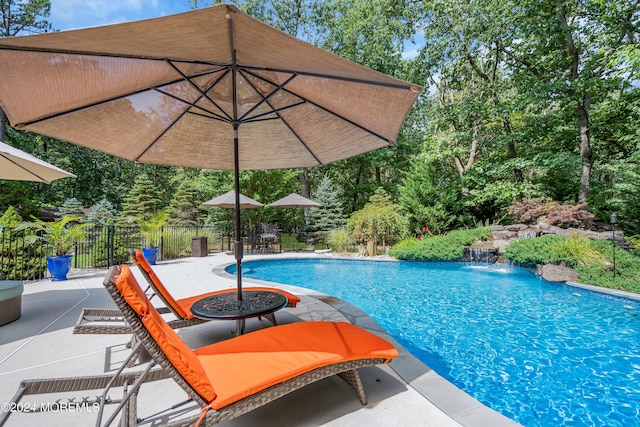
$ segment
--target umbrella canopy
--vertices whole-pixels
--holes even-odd
[[[317,166],[393,144],[408,112],[420,93],[421,88],[367,68],[303,42],[253,18],[230,5],[217,6],[160,18],[71,31],[0,39],[0,103],[13,127],[37,132],[139,162],[235,171],[236,207],[239,203],[239,170]],[[241,270],[240,213],[235,209],[238,295],[241,299]]]
[[[203,203],[204,206],[231,209],[235,208],[236,204],[235,192],[236,191],[232,190],[222,195]],[[241,194],[240,195],[240,208],[258,208],[263,207],[263,204]]]
[[[295,193],[292,193],[287,196],[276,201],[268,205],[268,207],[275,208],[304,208],[321,207],[321,204],[309,199]]]
[[[76,176],[18,149],[0,141],[0,179],[9,180],[16,180],[31,181],[49,183],[56,179]]]

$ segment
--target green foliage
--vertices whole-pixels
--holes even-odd
[[[5,229],[0,235],[0,279],[5,280],[31,280],[43,277],[43,273],[46,269],[46,260],[44,256],[42,245],[25,245],[21,237],[24,233],[18,233],[9,229]]]
[[[117,212],[111,203],[105,198],[95,204],[91,207],[90,212],[88,216],[88,221],[93,223],[105,225],[109,224],[113,224],[117,216]]]
[[[327,242],[332,248],[334,250],[339,253],[345,252],[348,246],[352,245],[354,241],[353,240],[351,235],[345,228],[341,228],[332,230],[328,233]]]
[[[395,241],[399,235],[406,235],[407,225],[405,218],[400,212],[400,207],[392,203],[389,196],[383,188],[379,187],[364,208],[352,214],[347,223],[347,228],[351,233],[353,237],[359,241],[373,241],[376,247],[381,238],[386,243]]]
[[[49,32],[53,29],[50,23],[45,20],[50,14],[51,4],[50,0],[23,0],[19,1],[13,0],[0,1],[0,8],[3,18],[0,28],[0,37],[12,36],[36,33],[42,33]]]
[[[389,252],[390,255],[403,260],[420,261],[459,261],[464,255],[464,248],[477,242],[488,239],[492,234],[487,228],[475,228],[477,229],[456,230],[446,234],[422,239],[407,239],[392,248]]]
[[[16,229],[17,231],[24,230],[30,230],[33,234],[28,235],[26,239],[29,244],[32,244],[39,240],[45,242],[52,247],[53,252],[53,256],[57,256],[66,255],[76,241],[84,240],[86,237],[85,228],[92,224],[87,223],[79,224],[77,223],[82,217],[77,216],[66,216],[54,222],[46,222],[36,217],[32,216],[32,222],[22,222]]]
[[[160,245],[162,237],[167,236],[167,230],[162,230],[168,223],[168,214],[164,211],[157,211],[148,219],[139,222],[140,231],[139,233],[145,240],[146,247],[157,247]]]
[[[59,219],[65,216],[73,216],[84,217],[84,208],[80,202],[74,197],[73,197],[66,200],[59,209],[60,210],[54,214]]]
[[[615,252],[616,277],[613,276],[613,246],[611,241],[605,240],[595,240],[593,245],[597,251],[609,261],[606,265],[596,264],[583,266],[576,268],[580,275],[579,280],[583,283],[588,283],[604,287],[623,290],[631,292],[640,293],[640,254],[637,252],[632,252],[616,247]]]
[[[554,263],[558,263],[562,261],[556,249],[561,241],[567,238],[556,235],[550,234],[541,236],[537,238],[520,239],[509,244],[505,249],[505,257],[515,264],[520,266],[532,268],[539,264]]]
[[[125,198],[120,218],[125,222],[136,222],[145,221],[149,219],[161,208],[162,202],[158,188],[153,182],[148,175],[143,173],[137,176],[133,186]]]
[[[10,230],[16,228],[19,224],[23,222],[22,218],[17,212],[13,206],[9,206],[0,218],[0,226],[4,229]]]
[[[318,208],[310,208],[306,228],[301,235],[305,238],[314,242],[326,242],[329,231],[338,228],[344,227],[346,222],[337,193],[330,178],[325,177],[320,183],[314,195],[314,200],[323,205]]]
[[[168,210],[169,214],[169,218],[168,222],[172,225],[185,226],[197,226],[201,221],[202,212],[199,208],[200,203],[197,198],[196,192],[190,182],[184,181],[179,187],[177,192],[172,200]]]
[[[106,268],[109,264],[108,252],[109,248],[108,235],[109,230],[108,226],[103,226],[99,236],[91,250],[91,254],[93,262],[92,268]],[[116,234],[114,237],[114,242],[112,266],[127,262],[130,258],[128,250],[120,236]]]

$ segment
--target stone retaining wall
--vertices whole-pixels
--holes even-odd
[[[564,229],[560,227],[543,224],[534,225],[516,224],[504,226],[498,225],[491,226],[493,241],[493,246],[497,252],[498,256],[491,259],[497,259],[499,263],[503,256],[505,248],[511,241],[523,238],[532,238],[539,237],[546,234],[553,234],[568,237],[572,237],[576,235],[593,239],[598,239],[613,240],[614,234],[610,231],[604,231],[600,232],[596,231],[571,228]],[[538,266],[537,273],[547,280],[552,281],[571,281],[576,280],[578,274],[573,270],[564,266],[546,265]],[[615,230],[615,239],[619,247],[626,248],[627,246],[624,240],[624,232]]]

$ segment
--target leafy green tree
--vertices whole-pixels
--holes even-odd
[[[10,230],[16,228],[19,224],[23,222],[22,218],[17,212],[13,206],[9,206],[0,218],[0,226],[4,229]]]
[[[400,211],[400,207],[392,203],[389,196],[384,189],[379,187],[364,208],[352,214],[349,219],[347,224],[347,228],[352,234],[354,238],[361,242],[366,241],[373,241],[376,248],[381,240],[383,245],[396,241],[398,237],[406,235],[407,231],[407,221]]]

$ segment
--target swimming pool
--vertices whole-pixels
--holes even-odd
[[[309,288],[340,298],[363,310],[412,353],[439,374],[486,405],[526,426],[640,426],[640,302],[544,281],[525,269],[474,264],[400,262],[313,259],[255,260],[243,263],[243,276]],[[236,266],[229,266],[226,271],[234,274]]]

